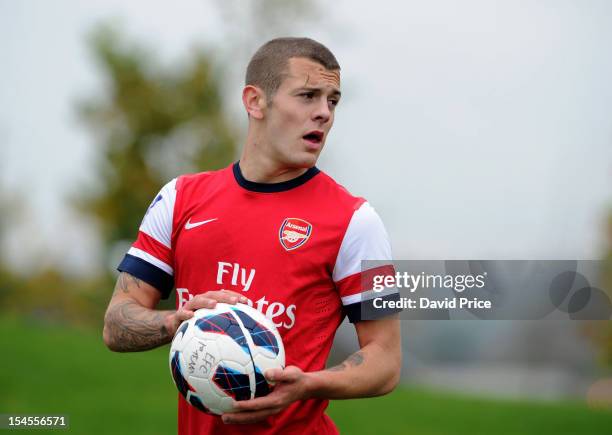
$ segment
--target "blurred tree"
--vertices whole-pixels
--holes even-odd
[[[608,219],[607,225],[608,241],[608,249],[605,256],[602,277],[602,284],[608,295],[612,299],[612,212]],[[608,321],[606,323],[607,336],[604,347],[604,358],[609,367],[612,367],[612,322]]]
[[[602,364],[612,370],[612,322],[601,320],[599,321],[592,321],[585,324],[583,329],[586,334],[594,343],[597,347],[599,352],[599,357]],[[607,247],[602,260],[602,266],[600,272],[600,286],[607,294],[612,301],[612,213],[609,214],[606,224]]]
[[[83,190],[74,201],[80,211],[95,220],[100,229],[107,255],[121,242],[134,240],[138,226],[148,206],[162,185],[181,173],[223,168],[235,158],[236,144],[230,122],[224,114],[220,90],[220,81],[205,51],[197,50],[188,65],[174,65],[170,71],[157,64],[151,53],[140,47],[126,45],[116,28],[104,24],[91,34],[90,45],[106,79],[106,95],[80,103],[79,112],[97,137],[99,145],[99,157],[96,163],[98,186]]]
[[[240,53],[252,52],[258,39],[284,34],[315,15],[315,3],[302,0],[288,3],[277,0],[263,0],[252,5],[230,0],[216,5],[228,33],[213,57],[210,50],[195,49],[187,62],[163,67],[152,51],[138,44],[128,43],[115,26],[107,23],[98,26],[89,37],[89,46],[103,73],[105,88],[102,94],[79,103],[78,113],[97,139],[98,149],[95,164],[95,185],[81,188],[71,201],[83,215],[93,220],[99,229],[107,264],[114,268],[133,240],[145,211],[163,184],[180,174],[222,168],[236,158],[240,123],[230,120],[222,98],[224,84],[239,71],[235,66]],[[114,277],[109,267],[98,280],[86,283],[85,287],[98,290],[88,295],[91,303],[105,308]],[[171,297],[166,306],[172,305]]]
[[[608,321],[596,322],[595,336],[600,349],[602,361],[609,367],[612,368],[612,322]],[[612,212],[607,219],[607,250],[603,258],[601,276],[601,285],[612,301]]]
[[[14,226],[17,221],[22,218],[24,211],[24,205],[17,194],[12,194],[2,186],[0,186],[0,308],[5,310],[17,292],[18,286],[20,279],[11,269],[9,258],[10,253],[7,247],[6,235]]]
[[[99,231],[107,264],[115,266],[129,244],[135,239],[138,227],[149,204],[163,184],[180,174],[221,168],[229,164],[236,156],[236,143],[240,122],[230,121],[222,101],[222,86],[245,72],[237,64],[246,66],[246,57],[265,39],[283,34],[295,34],[296,27],[316,15],[316,3],[304,0],[289,2],[266,0],[245,4],[236,0],[225,0],[216,4],[224,23],[223,46],[216,49],[214,57],[209,50],[195,49],[187,61],[166,67],[161,64],[153,51],[135,43],[129,43],[119,30],[110,23],[96,26],[87,43],[100,69],[105,85],[101,93],[80,102],[76,110],[96,139],[97,146],[93,168],[95,182],[91,185],[77,184],[77,190],[70,201],[83,216],[92,220]],[[21,314],[27,314],[42,320],[94,324],[99,327],[114,281],[110,266],[100,276],[80,277],[52,268],[43,269],[29,276],[17,276],[3,264],[0,252],[0,306]],[[0,218],[0,243],[6,222],[4,211]],[[172,305],[171,297],[166,306]]]

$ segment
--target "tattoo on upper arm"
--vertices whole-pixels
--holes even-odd
[[[171,337],[166,328],[164,322],[164,312],[149,309],[140,305],[136,302],[132,300],[126,300],[116,304],[109,309],[105,317],[105,325],[114,343],[113,350],[124,351],[138,351],[151,349],[170,342]]]
[[[327,370],[332,371],[341,371],[349,368],[354,367],[361,365],[364,361],[364,356],[362,352],[358,351],[347,358],[342,364],[332,367]]]
[[[140,287],[141,280],[130,274],[125,272],[121,272],[118,279],[115,289],[115,293],[117,293],[119,289],[124,293],[129,293],[129,287],[130,283],[135,284],[139,289]]]

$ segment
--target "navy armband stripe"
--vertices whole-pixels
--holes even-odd
[[[344,311],[348,318],[350,323],[356,323],[363,320],[376,320],[402,311],[402,308],[376,308],[373,302],[377,299],[381,301],[400,301],[400,294],[396,292],[388,294],[347,305],[344,306]]]
[[[127,254],[125,256],[117,268],[121,272],[125,272],[130,274],[141,280],[146,282],[160,291],[163,299],[168,299],[169,296],[174,286],[174,277],[152,264],[140,258]]]

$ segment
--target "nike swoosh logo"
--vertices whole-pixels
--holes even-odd
[[[185,227],[186,231],[187,230],[206,224],[213,221],[215,221],[219,218],[214,218],[212,219],[206,220],[198,222],[194,222],[192,223],[191,224],[190,219],[186,222]]]

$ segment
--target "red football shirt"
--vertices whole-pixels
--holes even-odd
[[[389,240],[380,218],[364,199],[353,196],[326,174],[314,167],[294,180],[271,184],[249,182],[242,175],[236,163],[222,170],[178,177],[163,187],[147,211],[139,230],[137,239],[118,268],[147,282],[160,290],[165,299],[176,286],[178,307],[195,295],[211,290],[228,289],[244,294],[253,306],[273,321],[281,334],[285,348],[287,365],[295,365],[305,371],[323,370],[336,332],[345,315],[353,322],[360,321],[362,305],[381,295],[362,288],[362,260],[386,260],[391,266],[391,252]],[[258,424],[248,425],[225,425],[220,417],[206,414],[191,406],[179,394],[178,431],[182,435],[225,433],[267,434],[272,433],[337,433],[336,426],[324,413],[329,401],[317,399],[296,402],[283,411]],[[378,316],[391,313],[378,310]],[[390,274],[393,268],[382,266]]]

